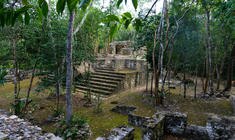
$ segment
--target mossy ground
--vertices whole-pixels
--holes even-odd
[[[114,113],[110,111],[117,104],[111,104],[111,102],[116,102],[123,105],[132,105],[137,107],[135,113],[144,116],[151,116],[157,111],[166,109],[168,110],[185,112],[188,116],[189,123],[200,125],[205,125],[209,113],[214,113],[220,115],[232,115],[232,108],[229,100],[224,99],[207,101],[198,99],[194,100],[188,97],[184,100],[183,96],[177,95],[178,89],[171,91],[174,93],[168,96],[167,97],[165,102],[168,107],[154,107],[142,101],[144,92],[142,88],[128,91],[111,96],[102,102],[102,112],[98,114],[94,112],[94,107],[83,107],[84,100],[83,100],[81,95],[77,94],[73,95],[73,109],[75,115],[79,115],[87,119],[88,122],[91,127],[93,135],[91,139],[95,139],[96,137],[105,135],[113,128],[122,125],[127,125],[128,123],[127,116]],[[42,93],[36,93],[33,91],[31,95],[35,109],[32,114],[34,122],[40,126],[46,131],[53,132],[57,129],[55,124],[51,123],[52,124],[45,123],[45,120],[52,114],[55,107],[55,99],[48,98],[49,94],[49,90]],[[13,83],[8,83],[0,87],[0,108],[3,109],[10,110],[10,105],[13,101]],[[21,91],[20,96],[25,97],[29,82],[29,80],[25,80],[21,82]],[[135,139],[137,140],[141,139],[141,130],[138,128],[136,128],[135,133]],[[64,96],[61,96],[61,107],[64,108],[65,102]],[[35,79],[34,86],[35,87],[39,79]]]

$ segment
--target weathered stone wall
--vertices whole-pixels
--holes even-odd
[[[144,85],[146,82],[146,74],[143,70],[143,72],[139,72],[135,71],[136,72],[126,73],[126,76],[123,84],[123,88],[126,89],[131,89],[140,85]]]
[[[14,115],[7,115],[9,114],[1,110],[0,111],[0,140],[8,140],[6,139],[13,140],[62,140],[62,138],[58,137],[51,133],[42,133],[42,129],[40,127],[33,125],[29,122],[23,119],[21,119]]]

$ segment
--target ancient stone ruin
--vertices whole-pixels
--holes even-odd
[[[141,50],[136,51],[132,48],[133,42],[127,41],[119,41],[110,43],[110,50],[108,54],[98,54],[95,62],[89,65],[92,66],[89,68],[91,73],[90,78],[88,84],[88,80],[79,81],[76,85],[76,91],[82,93],[89,93],[97,95],[98,94],[104,97],[121,91],[126,89],[130,89],[136,87],[136,86],[145,84],[146,78],[145,80],[146,74],[146,61],[144,57],[146,53],[146,48],[143,47]],[[77,67],[77,75],[82,74],[87,68],[89,64],[84,63],[84,67]]]
[[[33,125],[29,122],[14,115],[9,115],[8,113],[1,110],[0,111],[0,140],[8,140],[6,139],[13,140],[61,140],[63,139],[51,133],[43,133],[41,128],[37,126]]]
[[[142,132],[142,140],[163,140],[165,135],[172,135],[176,137],[193,140],[198,140],[199,137],[202,140],[231,140],[235,139],[235,117],[226,117],[222,116],[220,117],[216,115],[212,115],[208,119],[206,126],[201,126],[188,124],[187,115],[183,113],[177,112],[162,111],[156,113],[151,117],[144,117],[134,114],[134,107],[122,106],[116,106],[111,110],[121,114],[128,115],[128,121],[129,125],[141,128]],[[115,140],[126,140],[124,136],[123,138],[118,138]]]

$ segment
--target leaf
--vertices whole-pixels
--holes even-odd
[[[117,28],[118,28],[117,24],[114,24],[114,25],[110,27],[110,38],[113,38],[113,35],[117,32]]]
[[[126,29],[127,29],[131,22],[131,20],[125,20],[124,25]]]
[[[71,12],[75,9],[77,5],[79,0],[67,0],[68,7],[70,12]]]
[[[43,16],[47,17],[48,13],[48,5],[46,1],[47,0],[39,0],[38,3],[40,8],[41,8]]]
[[[135,9],[137,9],[138,5],[138,0],[132,0],[132,3]]]
[[[27,0],[22,0],[23,5],[28,5],[29,4]]]
[[[133,25],[138,32],[141,28],[142,26],[142,21],[140,19],[136,18],[134,21],[134,24]]]
[[[83,9],[81,10],[86,10],[86,9],[90,3],[92,1],[90,0],[82,0],[79,6],[79,8]]]
[[[30,16],[28,12],[25,12],[25,24],[29,24],[30,18]]]
[[[58,0],[57,4],[56,5],[56,9],[57,13],[62,14],[65,8],[66,2],[66,0]]]
[[[119,8],[120,4],[124,1],[122,0],[118,0],[117,3],[117,8]]]
[[[106,17],[108,21],[108,22],[115,21],[120,22],[120,18],[119,20],[118,16],[111,14],[107,15]]]
[[[131,13],[127,12],[126,12],[122,14],[124,15],[122,16],[124,16],[129,19],[132,19],[132,17]]]

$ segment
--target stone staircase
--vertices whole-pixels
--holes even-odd
[[[123,82],[125,78],[125,74],[120,73],[116,72],[109,68],[98,68],[100,69],[96,69],[95,72],[91,73],[90,81],[88,84],[86,81],[82,81],[76,82],[76,91],[82,93],[87,93],[90,91],[91,94],[99,94],[102,96],[107,96],[117,92],[121,90],[122,88]]]

